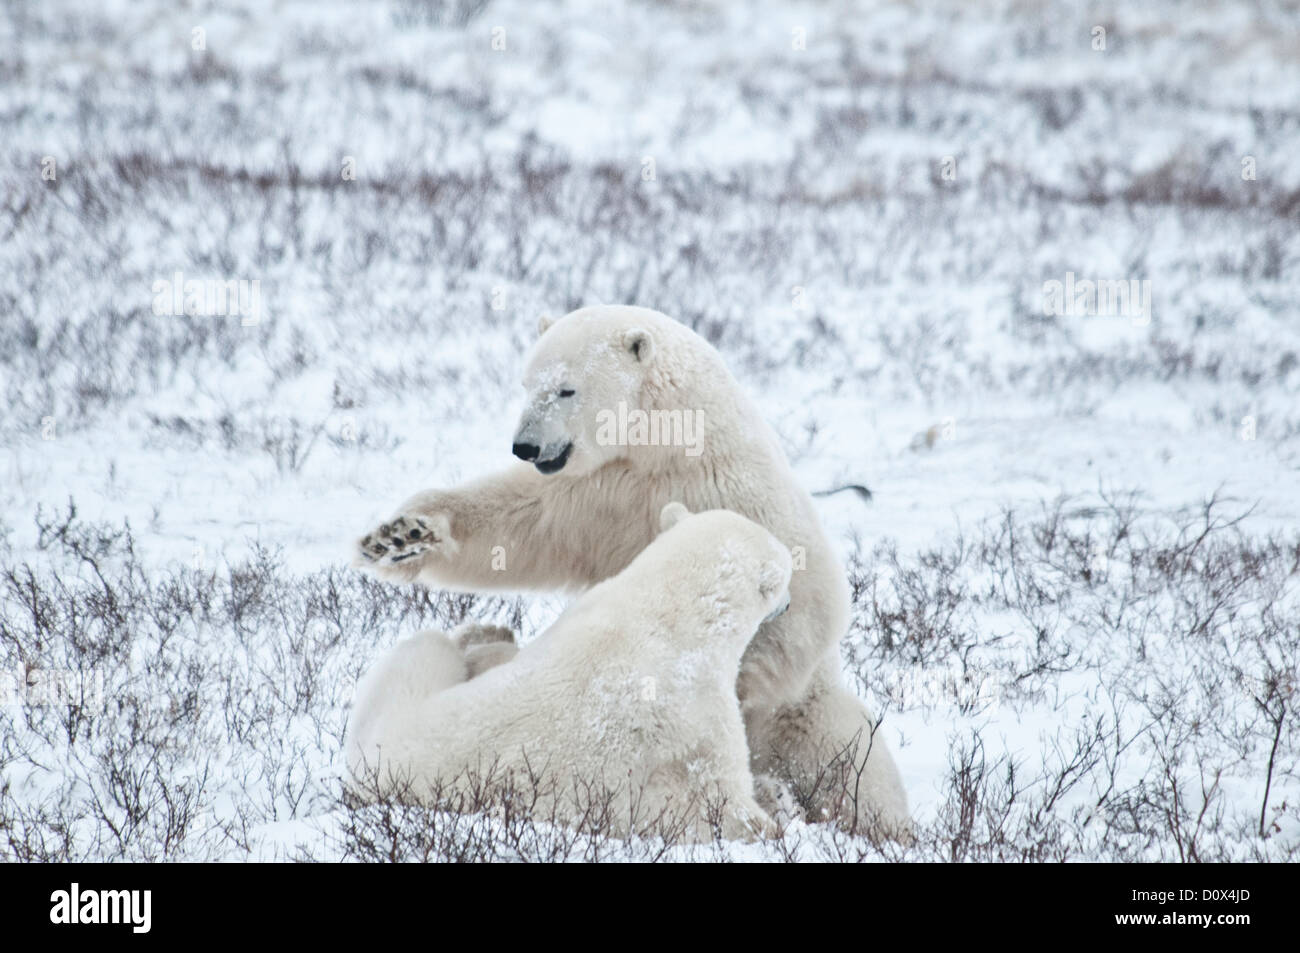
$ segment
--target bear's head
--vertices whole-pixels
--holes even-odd
[[[792,561],[789,549],[757,523],[729,510],[712,510],[693,514],[680,502],[671,502],[662,509],[660,517],[661,532],[654,545],[670,545],[675,547],[681,560],[687,563],[697,559],[703,572],[697,577],[725,586],[727,602],[745,617],[739,620],[747,641],[759,625],[784,613],[789,608]]]
[[[663,339],[679,330],[669,318],[646,309],[627,307],[601,307],[578,310],[554,321],[543,319],[539,326],[541,335],[528,360],[523,382],[528,398],[513,439],[513,453],[547,475],[564,470],[569,475],[584,475],[638,450],[645,442],[636,427],[647,420],[647,380],[655,371]],[[695,415],[686,420],[685,436],[698,443],[701,429]],[[687,446],[678,451],[697,456],[700,451]],[[671,422],[681,424],[681,410]]]

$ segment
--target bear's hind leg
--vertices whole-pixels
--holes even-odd
[[[808,823],[832,821],[851,833],[890,838],[907,844],[912,836],[906,796],[899,773],[884,738],[863,702],[841,685],[836,664],[830,657],[816,669],[806,698],[761,718],[750,717],[749,729],[754,773],[759,776],[770,775],[785,783],[805,810]]]
[[[346,733],[345,750],[349,769],[362,790],[367,787],[366,781],[379,769],[379,753],[390,739],[394,726],[406,723],[408,715],[431,696],[468,679],[468,667],[460,647],[440,630],[426,630],[398,642],[371,667],[358,683]]]
[[[486,671],[513,659],[518,652],[514,631],[502,626],[468,622],[460,625],[451,634],[463,652],[467,668],[467,678],[472,679]]]
[[[777,825],[755,798],[747,792],[733,791],[724,805],[721,821],[721,835],[724,840],[751,842],[755,840],[775,837],[779,831]]]

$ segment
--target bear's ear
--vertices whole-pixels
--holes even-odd
[[[646,363],[653,354],[654,346],[653,338],[648,331],[638,328],[634,328],[626,331],[623,337],[624,346],[635,358],[639,363]]]
[[[661,511],[660,520],[660,531],[665,532],[690,515],[690,511],[681,503],[674,501],[665,505]]]
[[[538,337],[542,335],[554,324],[556,319],[549,315],[543,314],[538,321]]]

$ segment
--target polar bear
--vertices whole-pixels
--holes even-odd
[[[906,800],[896,767],[869,711],[841,682],[838,643],[847,630],[850,599],[844,569],[820,526],[811,497],[798,483],[775,436],[711,345],[689,329],[661,313],[638,307],[602,306],[577,310],[553,322],[543,321],[522,380],[528,397],[512,446],[520,462],[499,473],[453,489],[424,491],[405,502],[395,516],[359,540],[354,562],[390,579],[465,590],[582,590],[623,570],[654,538],[659,510],[674,499],[694,510],[729,509],[756,521],[792,550],[795,560],[791,611],[763,626],[745,652],[736,686],[748,734],[754,775],[764,779],[763,790],[792,792],[811,821],[834,819],[849,829],[892,834],[908,827]]]
[[[715,827],[728,840],[770,832],[773,823],[755,801],[745,732],[734,687],[744,651],[761,623],[788,607],[791,554],[769,532],[739,515],[722,510],[690,515],[680,503],[669,503],[661,513],[662,534],[616,576],[594,586],[569,607],[547,631],[516,652],[507,632],[475,626],[456,638],[431,630],[400,643],[361,680],[345,740],[351,788],[360,795],[394,794],[427,801],[488,783],[524,786],[534,815],[572,822],[591,815],[594,800],[615,836],[651,832],[664,823],[690,840],[708,839]],[[476,674],[473,657],[491,647],[494,655]]]

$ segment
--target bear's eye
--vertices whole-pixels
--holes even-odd
[[[575,391],[571,389],[563,389],[559,391],[558,396],[561,398],[565,398],[574,397]]]

